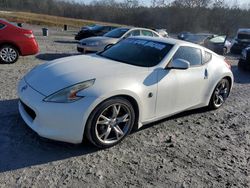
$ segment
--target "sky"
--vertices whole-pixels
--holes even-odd
[[[244,4],[250,3],[250,0],[227,0],[225,1],[232,5],[235,4],[236,1],[240,6],[244,6]],[[153,0],[139,0],[139,1],[148,6],[150,6],[152,1]],[[94,0],[76,0],[74,1],[80,2],[89,3],[93,1]],[[121,0],[116,0],[119,1],[123,1]]]

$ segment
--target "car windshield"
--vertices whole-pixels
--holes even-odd
[[[104,26],[96,25],[92,27],[90,27],[90,30],[97,31],[101,30],[105,27]]]
[[[238,39],[243,40],[250,40],[250,33],[248,34],[243,33],[239,33],[238,35]]]
[[[185,40],[189,41],[190,42],[197,43],[201,43],[206,39],[208,38],[208,35],[188,35]]]
[[[133,65],[138,66],[147,67],[151,67],[156,65],[160,63],[162,60],[169,52],[172,49],[173,45],[165,43],[147,40],[141,39],[132,38],[128,38],[128,39],[123,40],[110,48],[98,54],[99,55],[106,58],[124,63]]]
[[[119,28],[115,29],[109,32],[104,35],[105,37],[114,38],[119,38],[123,36],[129,29],[125,28]]]

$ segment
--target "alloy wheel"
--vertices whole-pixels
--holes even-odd
[[[1,60],[5,62],[6,63],[11,63],[15,62],[18,56],[18,55],[15,49],[14,49],[10,47],[6,47],[2,48],[0,52],[0,56]]]
[[[229,94],[229,82],[227,80],[223,79],[217,86],[214,93],[214,97],[213,101],[216,108],[217,106],[217,108],[221,106],[224,102],[228,96]]]
[[[101,143],[106,144],[113,144],[121,140],[127,133],[128,132],[131,125],[131,113],[129,109],[126,105],[120,103],[116,103],[109,106],[102,111],[97,119],[95,126],[95,131],[97,138]]]

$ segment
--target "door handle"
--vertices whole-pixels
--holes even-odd
[[[208,79],[208,70],[206,68],[204,74],[204,79]]]

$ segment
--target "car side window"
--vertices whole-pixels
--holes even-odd
[[[183,46],[179,48],[175,54],[173,58],[173,60],[176,59],[183,59],[189,62],[190,62],[190,66],[192,67],[193,66],[198,66],[202,64],[202,54],[200,49],[192,47],[184,46]]]
[[[208,63],[212,58],[212,54],[206,51],[204,53],[203,60],[203,64]]]
[[[160,37],[155,33],[153,33],[154,38],[155,37]]]
[[[135,36],[140,36],[140,30],[134,30],[130,32],[126,35],[126,37]]]
[[[1,23],[0,24],[0,29],[2,29],[5,25]]]
[[[151,31],[145,30],[141,30],[143,36],[153,36],[153,33]]]

